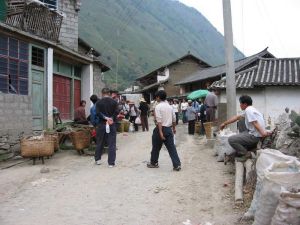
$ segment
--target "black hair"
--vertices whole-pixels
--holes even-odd
[[[98,96],[94,94],[90,96],[90,99],[94,105],[97,101],[98,99]]]
[[[108,88],[103,88],[101,92],[103,93],[101,94],[110,94],[110,89]]]
[[[242,95],[241,97],[240,95],[239,102],[243,104],[247,104],[249,106],[253,105],[252,104],[252,98],[250,96],[246,95]]]
[[[165,101],[167,97],[167,95],[165,91],[164,90],[160,90],[155,93],[155,97],[159,97],[161,99],[159,100]]]
[[[85,100],[81,100],[80,102],[80,106],[84,106],[83,105],[84,102],[86,105],[86,101]]]

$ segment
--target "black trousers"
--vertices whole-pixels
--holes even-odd
[[[160,138],[159,131],[157,127],[153,130],[152,139],[152,144],[151,159],[151,163],[154,164],[158,163],[159,155],[161,149],[163,144],[165,145],[171,158],[172,162],[174,168],[180,166],[181,164],[176,148],[174,144],[174,136],[171,127],[163,127],[163,133],[166,140],[164,141]]]
[[[189,121],[188,122],[188,134],[190,134],[194,135],[195,131],[195,120],[191,120]]]
[[[96,133],[97,144],[95,152],[95,161],[100,160],[103,152],[104,144],[107,143],[108,145],[108,164],[111,165],[115,165],[116,153],[116,123],[110,125],[110,133],[106,133],[106,124],[104,123],[102,123],[97,126]]]

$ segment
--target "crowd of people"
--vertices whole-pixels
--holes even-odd
[[[171,99],[167,100],[167,95],[165,91],[158,91],[155,95],[155,101],[151,102],[151,108],[143,97],[141,98],[137,107],[133,101],[128,101],[124,98],[120,98],[117,94],[112,93],[108,88],[103,88],[101,99],[96,95],[92,95],[90,99],[93,105],[90,109],[90,116],[86,119],[85,110],[86,101],[82,100],[79,107],[75,110],[75,114],[74,122],[80,124],[87,124],[91,123],[96,129],[96,139],[95,162],[98,166],[102,163],[101,158],[103,150],[105,144],[108,145],[108,163],[109,167],[114,167],[116,158],[116,144],[117,128],[121,119],[128,119],[133,125],[134,131],[138,131],[138,126],[141,125],[143,131],[149,131],[148,116],[152,114],[156,126],[153,131],[152,138],[152,148],[150,161],[146,166],[150,168],[158,168],[158,161],[160,149],[164,143],[169,153],[175,171],[181,170],[181,165],[174,141],[174,135],[176,132],[176,126],[181,118],[183,124],[188,124],[188,134],[194,135],[195,131],[195,124],[197,120],[202,123],[200,134],[204,134],[205,132],[203,123],[208,122],[214,122],[216,119],[216,112],[218,103],[217,90],[213,89],[204,97],[195,100],[177,99]],[[244,114],[233,117],[221,124],[220,129],[222,129],[229,124],[244,118],[247,131],[233,136],[229,138],[229,143],[237,152],[239,156],[245,157],[249,157],[249,150],[255,146],[261,138],[270,135],[266,130],[262,114],[257,111],[252,105],[252,100],[250,96],[240,96],[240,105]]]

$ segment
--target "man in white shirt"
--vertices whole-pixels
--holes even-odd
[[[175,113],[176,119],[176,125],[178,125],[179,115],[179,106],[176,99],[174,99],[173,102],[172,106]]]
[[[147,165],[148,168],[159,168],[158,162],[159,154],[163,143],[165,145],[169,153],[170,157],[172,161],[174,171],[181,171],[181,164],[174,142],[174,135],[176,132],[176,119],[175,114],[173,109],[166,100],[167,95],[165,91],[161,90],[156,93],[156,99],[158,103],[155,109],[155,114],[157,125],[154,129],[152,137],[152,146],[151,157],[150,161]]]
[[[186,116],[186,112],[188,105],[188,104],[184,98],[181,104],[182,119],[183,123],[186,123],[187,121]]]
[[[244,161],[252,156],[249,150],[256,148],[257,144],[261,138],[269,136],[272,133],[265,131],[265,123],[262,114],[256,109],[252,105],[252,100],[250,96],[246,95],[242,95],[239,99],[240,103],[240,108],[244,111],[242,115],[237,115],[233,117],[221,124],[220,129],[222,130],[229,124],[236,122],[244,117],[245,119],[245,124],[248,131],[237,134],[232,136],[227,139],[232,148],[236,150],[237,155],[240,156],[240,161]]]

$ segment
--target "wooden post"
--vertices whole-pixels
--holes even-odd
[[[241,162],[235,161],[235,169],[236,167],[235,176],[235,202],[238,203],[242,203],[243,201],[243,187],[244,169],[244,164]]]

